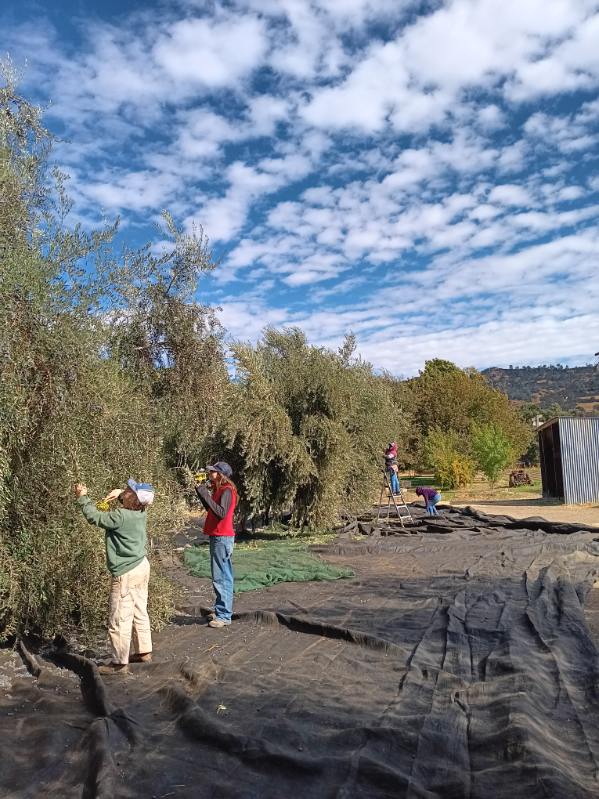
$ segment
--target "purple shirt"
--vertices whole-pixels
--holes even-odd
[[[437,489],[428,487],[416,487],[416,494],[423,497],[427,500],[433,499],[436,495],[440,493]]]

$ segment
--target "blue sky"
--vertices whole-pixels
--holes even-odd
[[[45,123],[69,142],[56,148],[56,158],[69,175],[75,218],[89,224],[121,214],[125,239],[134,246],[156,236],[154,225],[162,208],[168,208],[184,228],[200,223],[223,259],[218,271],[204,281],[198,300],[222,306],[221,319],[232,337],[255,340],[265,324],[301,326],[313,343],[336,347],[350,329],[357,335],[359,352],[378,367],[400,375],[414,375],[429,357],[445,357],[463,366],[589,362],[599,346],[599,0],[440,0],[420,3],[407,0],[260,0],[141,2],[57,0],[47,3],[5,0],[0,9],[0,47],[23,72],[23,91],[48,107]]]

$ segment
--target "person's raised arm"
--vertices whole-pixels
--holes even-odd
[[[122,522],[122,513],[120,508],[105,512],[98,510],[93,502],[89,497],[87,493],[87,486],[78,483],[75,487],[75,494],[77,499],[77,503],[80,507],[84,516],[88,522],[105,530],[111,530],[119,527]]]

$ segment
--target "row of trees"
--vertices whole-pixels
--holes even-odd
[[[482,471],[493,485],[502,470],[527,450],[531,440],[531,426],[504,394],[490,388],[480,373],[474,370],[461,370],[451,363],[443,360],[428,361],[422,374],[411,383],[417,405],[417,421],[422,442],[420,461],[434,469],[437,480],[446,488],[457,488],[471,482],[477,468]]]
[[[202,230],[183,235],[166,214],[160,236],[173,242],[169,251],[158,258],[150,247],[116,254],[113,243],[118,224],[90,233],[68,225],[69,204],[62,176],[49,168],[50,137],[41,124],[39,111],[18,95],[10,73],[0,91],[0,503],[0,627],[4,635],[30,629],[47,636],[72,623],[91,634],[103,622],[105,569],[101,533],[83,523],[72,502],[71,485],[81,479],[98,498],[130,475],[157,485],[157,501],[152,510],[151,535],[166,542],[185,518],[185,492],[195,468],[218,456],[232,462],[238,482],[243,514],[268,516],[290,510],[297,526],[331,525],[341,508],[351,510],[370,502],[387,440],[397,439],[404,466],[431,462],[441,450],[463,461],[476,453],[491,428],[509,442],[510,452],[518,453],[528,445],[525,428],[504,395],[489,388],[479,374],[442,361],[429,362],[421,376],[406,382],[379,373],[355,356],[355,341],[350,335],[337,353],[310,345],[299,329],[267,330],[258,345],[236,344],[232,349],[233,379],[225,359],[224,333],[210,307],[197,301],[202,276],[216,267]],[[151,594],[155,621],[167,619],[172,605],[172,588],[155,567]]]

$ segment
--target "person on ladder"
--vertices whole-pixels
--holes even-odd
[[[400,485],[398,476],[397,455],[397,446],[396,442],[389,442],[384,454],[385,460],[385,470],[388,475],[392,493],[395,495],[400,493]]]

